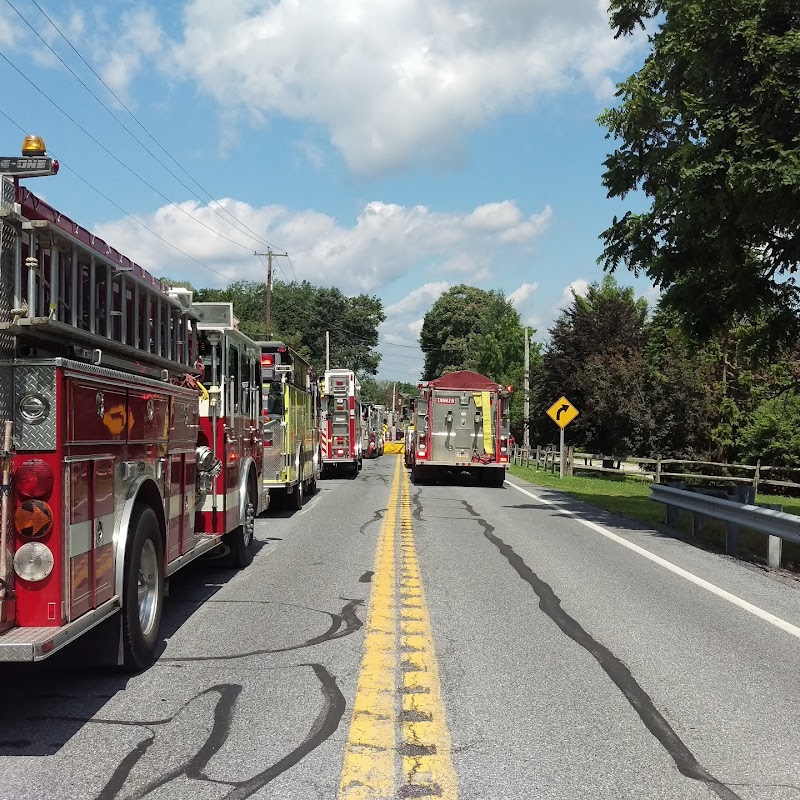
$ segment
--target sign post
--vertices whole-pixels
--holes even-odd
[[[565,427],[578,416],[579,411],[563,396],[547,410],[547,414],[560,428],[560,456],[559,460],[560,468],[560,479],[565,477]]]

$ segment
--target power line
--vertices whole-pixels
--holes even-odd
[[[289,263],[295,282],[298,282],[296,273],[293,264],[291,257],[290,257],[287,252],[287,259]]]
[[[137,179],[172,206],[189,218],[218,236],[241,248],[252,252],[252,247],[232,239],[208,225],[198,218],[193,216],[179,205],[170,199],[107,148],[92,134],[77,121],[20,69],[4,54],[0,51],[0,57],[80,130],[115,161]]]
[[[174,250],[193,262],[213,273],[229,281],[235,280],[230,276],[222,273],[189,254],[156,232],[135,216],[126,210],[67,164],[59,159],[59,166],[66,169],[82,182],[102,197],[121,212]],[[0,114],[23,133],[28,134],[24,128],[0,107]]]
[[[95,70],[53,20],[35,0],[30,0],[75,54],[118,103],[171,161],[200,189],[202,193],[223,210],[229,219],[225,219],[210,203],[207,204],[210,210],[226,222],[233,221],[237,230],[241,233],[248,232],[258,241],[271,247],[275,246],[240,220],[214,198],[211,192],[204,188],[164,147]],[[6,0],[7,4],[13,9],[35,34],[82,85],[112,117],[148,154],[197,199],[204,202],[195,191],[188,186],[142,142],[84,82],[38,32],[10,1]]]
[[[235,281],[233,277],[219,271],[191,255],[158,233],[147,225],[140,219],[129,212],[104,192],[59,158],[59,165],[68,171],[127,217],[172,249],[197,265],[230,282]],[[315,318],[329,327],[344,335],[368,344],[370,348],[377,348],[382,344],[387,346],[407,348],[416,348],[411,345],[401,345],[377,338],[377,342],[373,343],[370,337],[362,336],[344,326],[326,319],[319,313],[309,308],[295,308],[293,314],[298,315],[304,315],[308,318]],[[406,359],[410,361],[419,361],[421,357],[395,353],[391,357],[378,352],[380,358],[383,363],[390,364],[394,361],[395,366],[404,368],[411,365],[400,363],[394,359]],[[22,133],[27,134],[27,130],[0,107],[0,114]],[[285,271],[281,268],[282,273],[287,277]]]

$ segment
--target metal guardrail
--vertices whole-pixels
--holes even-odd
[[[766,508],[700,493],[657,484],[651,484],[651,500],[666,505],[668,512],[668,525],[670,521],[669,508],[678,509],[693,513],[692,533],[697,533],[702,524],[702,519],[707,517],[727,523],[726,551],[735,556],[738,551],[738,529],[742,527],[769,535],[768,552],[768,563],[771,568],[779,568],[781,557],[781,544],[783,540],[800,544],[800,516],[785,513],[774,508]]]

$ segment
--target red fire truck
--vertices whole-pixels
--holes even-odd
[[[261,472],[259,348],[235,329],[230,309],[214,318],[185,291],[170,292],[168,286],[20,185],[18,176],[55,173],[42,141],[28,138],[21,158],[1,159],[0,214],[0,419],[3,462],[0,531],[0,661],[40,661],[106,619],[117,615],[115,650],[119,663],[130,669],[143,669],[152,659],[158,642],[166,580],[178,569],[206,552],[240,568],[251,562],[254,518],[265,506]]]
[[[406,445],[409,450],[407,461],[411,468],[413,482],[418,483],[439,473],[467,471],[475,475],[478,482],[490,486],[503,486],[509,458],[509,401],[512,387],[504,387],[475,372],[458,371],[419,385],[420,395],[415,404],[414,430],[409,435]]]
[[[323,405],[324,420],[321,435],[321,450],[324,471],[348,469],[353,475],[357,474],[363,464],[363,424],[360,385],[352,371],[344,369],[333,369],[325,371]]]

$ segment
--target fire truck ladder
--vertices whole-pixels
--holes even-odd
[[[190,293],[169,292],[169,287],[85,229],[55,211],[24,188],[11,192],[4,178],[0,216],[3,236],[0,252],[0,332],[17,336],[17,356],[35,355],[39,349],[62,355],[65,343],[72,345],[68,357],[164,379],[195,371],[197,348],[197,315],[192,311]],[[10,202],[14,194],[19,202]]]

